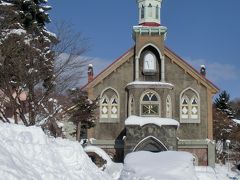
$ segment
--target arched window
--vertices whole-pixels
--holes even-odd
[[[129,106],[129,116],[136,114],[135,113],[135,109],[134,98],[131,94],[129,98],[129,104],[128,102]]]
[[[152,5],[150,3],[148,6],[148,16],[151,17],[152,17]]]
[[[105,96],[103,96],[101,100],[101,108],[99,109],[101,109],[100,113],[100,117],[103,118],[108,118],[108,109],[109,99]]]
[[[180,103],[181,101],[180,110],[180,122],[185,123],[200,123],[200,100],[199,95],[196,91],[191,88],[189,88],[185,90],[181,93]]]
[[[194,119],[198,119],[198,110],[199,112],[198,107],[198,98],[194,95],[191,100],[190,109],[191,113],[190,111],[190,115],[191,117],[189,118]]]
[[[100,122],[116,122],[117,119],[119,119],[119,106],[120,108],[119,101],[119,97],[117,91],[111,88],[109,88],[105,90],[101,93],[100,104]]]
[[[166,101],[166,118],[172,118],[172,105],[171,98],[168,94]]]
[[[142,4],[141,11],[141,18],[142,20],[145,16],[145,9],[143,5]]]
[[[110,116],[112,118],[118,118],[118,99],[115,94],[114,96],[113,94],[113,98],[112,96],[110,103],[111,101],[110,106],[110,111],[111,109]]]
[[[189,119],[189,100],[187,96],[185,95],[184,95],[181,100],[181,118],[184,119]]]
[[[156,17],[155,15],[156,19],[159,19],[159,6],[157,4],[155,11],[156,11],[155,13]]]
[[[160,116],[160,99],[157,93],[153,91],[149,91],[145,92],[142,96],[141,101],[141,115],[144,116]]]
[[[144,65],[143,70],[145,72],[156,72],[156,57],[153,53],[149,52],[147,52],[144,56],[144,62],[143,67]]]

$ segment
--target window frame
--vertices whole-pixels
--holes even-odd
[[[161,101],[160,97],[158,93],[152,90],[146,90],[148,91],[144,91],[141,96],[140,99],[140,116],[145,117],[161,117]],[[156,114],[147,114],[147,115],[143,113],[143,105],[158,105],[158,113]],[[148,94],[148,93],[152,93],[152,94],[156,95],[157,99],[157,101],[143,101],[144,96]]]
[[[189,87],[182,91],[182,93],[180,95],[180,109],[179,113],[180,119],[180,123],[200,123],[201,121],[201,116],[200,118],[201,112],[201,108],[200,97],[199,93],[195,90],[193,88]],[[183,105],[182,103],[183,97],[187,97],[188,99],[188,118],[183,118],[182,115],[182,109]],[[197,103],[198,104],[193,106],[197,107],[198,112],[197,113],[197,118],[191,118],[192,112],[192,102],[193,98],[196,98],[197,102]],[[185,93],[189,90],[192,91],[193,95],[190,96],[190,97]]]
[[[172,118],[173,114],[172,109],[172,102],[171,97],[169,94],[166,99],[166,118]],[[169,115],[167,110],[168,108],[168,100],[169,102],[169,108],[170,110],[169,111]]]
[[[100,111],[99,118],[99,122],[102,123],[119,123],[120,121],[120,97],[116,89],[109,87],[105,89],[104,89],[101,94],[100,97],[101,97],[100,100],[99,113]],[[108,100],[108,116],[106,117],[102,117],[102,106],[103,108],[102,102],[104,97],[106,97]],[[116,115],[117,115],[116,117],[112,117],[112,108],[113,106],[117,107],[117,111]],[[106,93],[108,90],[112,90],[114,94],[110,95],[110,99]],[[117,105],[113,105],[112,102],[115,98],[117,101]]]
[[[134,115],[135,113],[135,100],[133,95],[132,94],[129,96],[128,105],[128,116]]]

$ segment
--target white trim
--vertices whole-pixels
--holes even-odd
[[[201,119],[200,115],[201,109],[200,96],[198,92],[194,89],[191,87],[189,87],[185,89],[181,92],[179,99],[180,99],[179,104],[180,108],[179,109],[180,123],[200,123],[200,119]],[[182,106],[182,102],[181,102],[183,94],[187,91],[190,90],[192,90],[195,94],[198,99],[198,119],[190,119],[190,116],[189,119],[182,119],[181,114]],[[191,102],[192,97],[195,97],[193,96],[189,98],[187,95],[189,101],[188,104],[188,106],[190,102],[191,104],[190,100]],[[190,112],[190,109],[189,110]]]
[[[129,97],[128,102],[128,116],[134,115],[135,113],[135,100],[133,95],[132,93]],[[131,102],[132,98],[133,100],[133,114],[130,112],[132,111]]]
[[[152,138],[159,142],[166,150],[167,152],[168,150],[168,149],[159,139],[155,137],[150,135],[151,136],[148,136],[143,139],[139,142],[138,143],[134,148],[132,152],[136,151],[135,150],[140,144],[148,139]]]
[[[166,118],[172,118],[173,113],[172,110],[173,109],[172,106],[172,100],[170,95],[168,95],[166,99]],[[170,107],[170,117],[167,116],[167,102],[169,99]]]
[[[150,81],[134,81],[129,83],[128,83],[125,88],[130,89],[137,88],[146,89],[150,87],[156,89],[173,89],[174,87],[174,85],[170,83],[155,81],[156,82]]]
[[[163,56],[161,52],[158,48],[157,46],[152,43],[147,43],[149,44],[144,45],[140,50],[137,56],[135,57],[140,58],[140,56],[142,52],[146,47],[151,46],[157,50],[161,59],[162,59]]]
[[[100,95],[101,98],[103,94],[106,90],[110,89],[116,92],[117,96],[120,97],[118,91],[116,89],[109,86],[110,87],[107,87],[103,90],[102,91]]]
[[[135,80],[138,81],[139,79],[139,57],[136,56],[135,59],[136,63],[135,61]]]
[[[140,99],[140,104],[139,102],[140,106],[140,116],[145,117],[161,117],[161,99],[159,95],[156,91],[149,89],[145,91],[141,94]],[[159,110],[158,109],[159,113],[158,116],[152,115],[143,115],[142,112],[142,102],[143,102],[142,100],[144,96],[148,93],[151,92],[157,96],[158,100],[156,104],[158,104]],[[154,102],[153,104],[155,104]]]

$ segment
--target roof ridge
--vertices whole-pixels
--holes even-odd
[[[196,73],[202,78],[208,82],[217,89],[219,90],[219,89],[214,83],[204,76],[202,76],[198,70],[195,69],[197,68],[195,68],[191,65],[185,60],[178,55],[172,50],[168,47],[166,46],[165,45],[165,49],[169,51],[175,56],[188,66],[192,69],[194,69],[192,70]]]
[[[130,48],[124,53],[119,57],[116,59],[109,65],[99,73],[95,76],[91,82],[87,82],[81,89],[84,89],[85,88],[98,77],[102,74],[109,68],[114,64],[124,57],[126,55],[133,49],[135,48],[135,45]]]

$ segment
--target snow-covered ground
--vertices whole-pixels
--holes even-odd
[[[48,138],[39,127],[27,127],[19,125],[0,123],[0,179],[3,180],[52,180],[108,180],[113,179],[108,174],[98,169],[91,161],[79,143],[59,138]]]
[[[92,146],[88,146],[83,149],[80,143],[70,141],[59,138],[56,139],[47,137],[39,127],[26,127],[22,125],[18,125],[3,123],[0,122],[0,180],[87,180],[117,180],[120,175],[120,180],[156,180],[160,179],[169,180],[227,180],[231,179],[240,180],[240,173],[232,171],[228,166],[224,166],[216,165],[216,168],[207,167],[193,166],[192,155],[186,152],[175,152],[171,151],[158,153],[144,152],[136,152],[126,155],[124,167],[121,163],[114,163],[111,159],[102,149]],[[94,152],[107,161],[106,166],[103,171],[96,166],[87,155],[84,151],[89,152]]]

